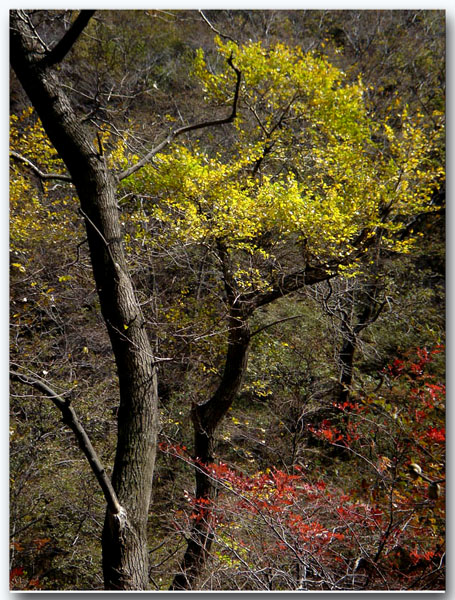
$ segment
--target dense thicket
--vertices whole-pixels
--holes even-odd
[[[107,556],[106,548],[116,544],[109,518],[117,498],[133,517],[134,541],[143,535],[141,571],[129,588],[239,590],[444,589],[444,187],[445,23],[443,11],[96,11],[63,59],[52,53],[75,23],[75,11],[38,11],[13,15],[12,45],[23,21],[35,37],[34,58],[45,73],[58,58],[58,85],[87,141],[87,164],[103,164],[118,230],[104,229],[95,205],[106,189],[88,193],[84,168],[79,181],[76,162],[35,103],[40,71],[23,80],[26,66],[14,55],[11,77],[11,422],[11,585],[14,589],[89,590],[128,585],[112,574],[124,558]],[[136,457],[119,452],[130,433],[158,450],[152,481],[144,481],[146,521],[129,496],[128,467]],[[57,406],[70,402],[110,478],[113,469],[114,496],[100,487]],[[130,372],[135,364],[152,389],[144,411]],[[128,176],[127,169],[149,154],[149,161]],[[119,309],[123,289],[133,305]],[[160,413],[158,439],[153,434],[156,413]],[[150,455],[142,472],[154,470]],[[104,581],[101,552],[104,543]]]

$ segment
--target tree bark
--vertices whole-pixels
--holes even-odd
[[[356,350],[357,342],[354,323],[355,301],[354,294],[351,290],[348,294],[348,307],[343,313],[341,319],[341,346],[338,357],[339,369],[339,378],[337,394],[337,399],[340,404],[346,402],[349,398],[353,375],[354,355]]]
[[[54,65],[56,55],[47,63],[29,17],[23,10],[11,11],[11,60],[12,66],[42,122],[46,132],[67,167],[77,191],[86,226],[93,272],[103,317],[108,331],[115,358],[119,381],[120,401],[118,417],[118,442],[112,478],[113,486],[124,512],[122,519],[115,518],[108,507],[103,534],[103,568],[106,589],[135,590],[148,589],[148,555],[146,529],[155,459],[158,424],[156,367],[150,343],[145,330],[143,316],[136,297],[124,254],[116,198],[117,181],[106,165],[105,160],[94,147],[90,131],[82,125],[64,92]],[[65,46],[64,57],[70,49]]]

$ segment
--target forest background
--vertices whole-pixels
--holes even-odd
[[[250,238],[234,239],[235,252],[260,255],[237,266],[236,293],[255,293],[263,299],[273,284],[266,264],[272,257],[284,272],[303,260],[316,285],[290,288],[249,316],[248,370],[242,374],[214,433],[208,509],[194,498],[193,484],[207,485],[207,473],[195,459],[193,444],[197,444],[197,419],[189,419],[189,409],[216,394],[218,373],[226,362],[224,335],[238,327],[220,328],[223,315],[216,303],[229,307],[229,280],[222,268],[226,296],[219,290],[205,259],[185,248],[188,232],[201,224],[183,201],[194,200],[194,190],[185,190],[179,205],[167,207],[184,213],[182,237],[176,236],[164,213],[159,214],[159,247],[153,245],[145,201],[170,184],[166,169],[173,169],[172,183],[185,175],[195,139],[189,135],[176,160],[171,146],[171,163],[163,156],[160,188],[146,170],[124,190],[125,241],[136,290],[148,290],[154,268],[153,286],[166,282],[159,299],[164,324],[153,305],[147,319],[153,339],[159,325],[159,389],[161,421],[152,508],[147,537],[151,553],[150,589],[199,586],[203,589],[380,589],[430,589],[443,587],[444,469],[442,380],[444,245],[443,187],[438,166],[443,164],[440,141],[432,147],[430,178],[416,177],[409,185],[428,187],[435,209],[426,210],[422,202],[411,211],[397,214],[400,227],[390,229],[392,241],[375,247],[373,284],[370,267],[349,261],[344,276],[320,277],[314,265],[334,258],[331,249],[292,241],[300,256],[289,253],[271,213],[267,231],[256,232],[253,253]],[[80,230],[82,223],[68,196],[58,194],[61,186],[31,178],[24,161],[13,162],[21,184],[37,191],[36,201],[44,202],[39,218],[22,225],[23,213],[12,210],[12,241],[18,244],[11,268],[12,318],[12,362],[26,369],[12,399],[12,587],[18,589],[100,589],[101,533],[105,500],[67,428],[58,424],[58,412],[48,399],[37,402],[26,374],[32,373],[61,392],[78,387],[72,403],[108,470],[115,451],[115,374],[109,366],[109,344],[93,293],[87,253]],[[144,88],[104,106],[96,95],[77,106],[91,114],[95,143],[112,151],[112,160],[135,160],[123,136],[109,135],[102,112],[110,113],[110,126],[124,125],[125,108],[139,123],[150,108],[139,100],[150,82],[158,92],[146,100],[163,120],[153,124],[140,150],[158,138],[164,122],[170,130],[214,115],[219,119],[230,113],[236,72],[228,63],[232,49],[225,38],[224,60],[217,58],[214,29],[238,40],[239,16],[246,44],[253,36],[289,43],[304,31],[312,51],[346,70],[349,86],[357,85],[357,73],[370,73],[368,98],[380,118],[392,110],[397,124],[407,103],[415,132],[425,132],[425,118],[439,121],[445,101],[440,60],[444,55],[442,13],[383,13],[381,23],[388,36],[361,12],[306,13],[300,23],[260,11],[253,16],[208,11],[206,20],[194,12],[188,21],[151,15],[147,27],[159,26],[161,55],[146,81],[127,82]],[[36,161],[35,143],[46,149],[37,163],[46,170],[60,169],[33,114],[13,109],[18,118],[16,141],[22,155]],[[235,170],[251,168],[267,182],[269,156],[293,170],[302,156],[273,156],[273,145],[288,148],[290,138],[278,136]],[[233,122],[197,134],[205,151],[241,142],[243,133]],[[275,121],[265,122],[247,95],[238,101],[268,133],[296,136],[286,120],[287,103],[275,109]],[[202,47],[225,79],[212,82],[195,47]],[[88,76],[104,84],[114,61]],[[71,55],[94,56],[80,38]],[[11,90],[15,109],[26,103],[18,87]],[[110,44],[101,31],[98,48],[101,57]],[[123,59],[135,60],[138,49],[125,46]],[[125,37],[137,24],[133,18],[123,23]],[[203,105],[198,75],[212,105]],[[197,161],[192,185],[202,186]],[[59,270],[61,263],[77,270],[77,275]],[[421,235],[408,247],[410,229]],[[424,468],[416,479],[412,466],[417,463]],[[412,52],[418,39],[424,56]],[[422,142],[419,160],[428,161]],[[120,26],[114,12],[109,26]],[[196,568],[187,564],[197,554]],[[324,174],[336,182],[337,172]],[[227,252],[218,246],[218,260]],[[196,39],[191,28],[198,21]],[[181,191],[170,187],[173,198]]]

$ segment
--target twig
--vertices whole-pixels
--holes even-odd
[[[42,180],[59,180],[72,183],[72,178],[68,175],[56,173],[45,173],[36,165],[32,161],[18,153],[14,151],[10,151],[10,155],[15,159],[25,164]]]
[[[306,315],[293,315],[295,316],[285,317],[264,325],[251,333],[250,337],[252,337],[269,328],[280,323],[295,319],[304,317]]]

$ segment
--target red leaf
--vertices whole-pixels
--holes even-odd
[[[19,577],[23,575],[24,574],[24,570],[23,567],[14,567],[10,572],[10,581],[11,581],[17,577]]]

